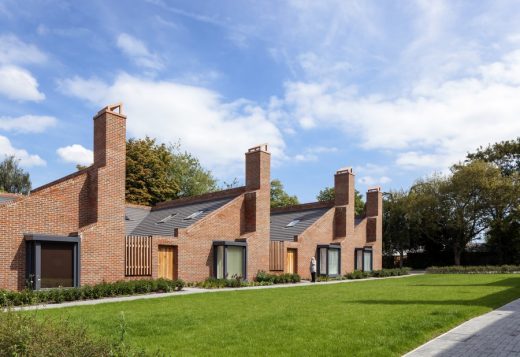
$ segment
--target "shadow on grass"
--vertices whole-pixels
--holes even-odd
[[[431,299],[382,299],[358,300],[348,302],[353,303],[375,305],[421,305],[474,306],[482,306],[495,309],[515,299],[520,297],[520,277],[514,277],[486,284],[470,284],[466,285],[454,284],[428,284],[412,285],[410,286],[429,287],[484,287],[503,286],[509,288],[497,292],[485,295],[475,299],[439,299],[435,300]]]
[[[520,275],[519,277],[509,278],[489,283],[485,284],[411,284],[408,286],[427,287],[482,287],[497,286],[520,287]]]

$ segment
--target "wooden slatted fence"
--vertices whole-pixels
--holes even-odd
[[[152,276],[152,236],[125,236],[125,276]]]
[[[269,255],[270,259],[269,264],[271,271],[284,271],[284,241],[270,241],[270,248]]]

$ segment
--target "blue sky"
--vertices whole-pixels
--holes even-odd
[[[5,1],[0,1],[0,155],[15,154],[30,173],[35,187],[74,171],[76,163],[87,164],[91,159],[93,114],[107,104],[123,101],[128,119],[128,137],[154,136],[163,142],[181,142],[182,147],[196,155],[222,181],[243,180],[243,153],[250,147],[267,141],[273,156],[272,177],[281,179],[289,193],[297,195],[302,202],[312,201],[321,188],[332,185],[335,170],[348,166],[354,167],[357,188],[361,191],[378,184],[385,190],[409,187],[415,179],[433,172],[443,172],[478,146],[520,136],[520,3],[513,1],[191,1]]]

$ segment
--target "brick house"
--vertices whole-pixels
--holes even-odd
[[[126,117],[122,114],[120,104],[103,108],[94,116],[94,164],[87,168],[35,189],[28,196],[0,194],[0,288],[21,289],[28,285],[37,289],[61,286],[76,286],[101,282],[150,277],[180,278],[189,281],[199,281],[211,276],[222,278],[236,276],[252,279],[259,270],[275,272],[296,272],[307,278],[310,257],[317,256],[320,274],[336,275],[357,269],[381,269],[382,202],[380,189],[368,190],[366,216],[354,217],[354,176],[351,170],[338,171],[335,176],[336,202],[306,204],[280,209],[270,209],[270,155],[265,144],[252,148],[245,154],[245,186],[198,196],[159,203],[153,207],[125,204]]]

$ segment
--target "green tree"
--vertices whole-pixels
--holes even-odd
[[[284,187],[280,180],[275,179],[271,181],[271,188],[270,192],[271,200],[271,207],[273,208],[280,207],[284,207],[299,204],[298,198],[296,196],[292,196],[285,192]]]
[[[325,187],[324,189],[320,190],[320,191],[316,197],[317,200],[321,202],[333,201],[335,198],[335,192],[333,187]],[[364,212],[365,207],[365,203],[362,196],[358,190],[355,190],[355,214],[358,215],[362,215]]]
[[[31,191],[31,186],[30,175],[21,168],[19,166],[19,160],[12,156],[7,156],[0,164],[0,192],[17,193],[27,194]]]
[[[520,166],[520,136],[515,140],[503,141],[489,146],[485,149],[481,147],[474,153],[468,153],[466,162],[474,162],[480,160],[494,164],[499,168],[502,174],[502,178],[495,177],[495,179],[489,183],[488,189],[490,193],[485,204],[488,216],[487,217],[489,229],[486,233],[486,241],[491,250],[495,252],[499,263],[520,263],[520,211],[518,202],[520,198],[519,188]]]
[[[218,189],[217,181],[212,175],[210,171],[203,168],[198,159],[186,151],[181,151],[180,144],[170,146],[170,150],[173,159],[170,168],[170,173],[177,184],[178,190],[176,197],[186,197],[198,195],[205,193],[214,191]]]
[[[147,137],[143,139],[129,139],[127,143],[126,158],[126,198],[129,203],[152,205],[163,201],[206,193],[217,189],[216,181],[208,170],[204,169],[197,158],[185,151],[181,151],[179,144],[173,145],[158,144],[155,139]]]
[[[468,153],[467,157],[467,161],[483,161],[493,163],[499,167],[504,175],[508,176],[515,172],[520,174],[520,136],[515,140],[504,141],[490,145],[487,148],[479,147],[475,153]]]
[[[128,139],[126,149],[126,200],[131,203],[148,205],[152,205],[159,202],[174,199],[179,190],[179,186],[171,172],[171,168],[173,163],[173,157],[168,147],[164,144],[157,144],[155,139],[146,137],[143,139]]]
[[[488,176],[485,187],[486,194],[482,197],[484,209],[486,213],[485,222],[488,228],[486,235],[487,245],[495,252],[499,264],[510,263],[520,263],[520,174],[515,172],[512,173],[507,176],[502,175],[498,168],[493,167],[489,170],[494,170],[493,174]]]
[[[500,172],[491,164],[478,161],[464,164],[454,165],[451,169],[451,175],[445,176],[436,175],[415,184],[410,191],[413,206],[410,211],[418,224],[423,235],[433,241],[452,251],[455,265],[461,265],[461,255],[468,243],[480,236],[483,231],[488,227],[487,221],[486,202],[490,194],[489,183],[500,176]]]
[[[391,191],[384,194],[383,213],[383,248],[386,253],[392,255],[396,252],[400,254],[400,267],[403,267],[404,253],[412,249],[418,248],[418,234],[411,210],[410,197],[408,192],[402,191]]]

